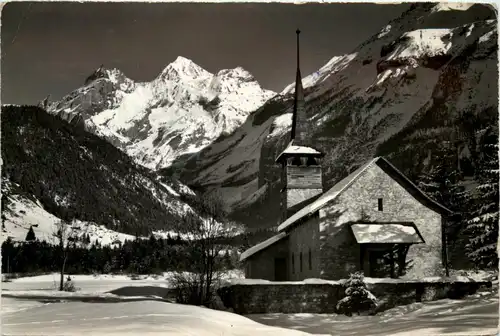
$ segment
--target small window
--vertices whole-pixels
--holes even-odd
[[[292,269],[292,274],[295,274],[295,267],[294,258],[294,254],[293,252],[291,257]]]
[[[301,251],[300,254],[300,272],[304,271],[303,270],[303,265],[302,260],[303,262],[302,253]]]
[[[383,200],[384,199],[380,198],[378,200],[378,211],[383,211]]]
[[[300,157],[294,157],[292,160],[291,165],[296,166],[300,166],[302,162]]]
[[[309,264],[309,270],[312,270],[312,258],[311,249],[309,248],[308,260]]]

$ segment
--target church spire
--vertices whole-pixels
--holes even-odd
[[[300,31],[298,28],[296,32],[297,36],[297,65],[295,85],[294,103],[292,124],[291,139],[296,144],[304,145],[305,141],[306,131],[306,116],[305,111],[304,92],[302,84],[302,79],[300,69],[299,39]]]

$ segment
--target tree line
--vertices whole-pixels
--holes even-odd
[[[498,237],[499,207],[499,183],[498,132],[498,127],[494,124],[473,132],[469,144],[473,143],[471,150],[472,161],[467,165],[460,165],[460,158],[457,154],[456,148],[451,144],[451,148],[444,147],[436,153],[434,162],[428,171],[421,174],[418,179],[419,186],[432,198],[457,213],[448,220],[444,232],[450,254],[449,258],[452,263],[461,262],[454,268],[463,268],[463,261],[468,260],[468,266],[481,268],[498,269],[497,241]],[[466,170],[472,171],[468,178],[463,178]]]
[[[101,273],[152,274],[170,271],[189,271],[193,269],[192,257],[187,252],[189,243],[176,234],[163,239],[157,238],[153,235],[146,239],[127,240],[121,244],[111,246],[103,245],[96,241],[91,242],[90,235],[84,234],[77,246],[69,246],[69,251],[65,269],[66,274],[92,274]],[[38,240],[31,227],[24,242],[14,242],[9,238],[3,242],[1,247],[2,259],[2,273],[37,273],[56,272],[60,271],[63,254],[58,245]],[[273,231],[264,229],[237,235],[233,237],[222,237],[217,241],[225,247],[218,260],[225,269],[233,269],[238,267],[239,252],[273,235]]]
[[[155,274],[170,271],[192,271],[192,256],[188,252],[187,243],[177,238],[159,239],[152,236],[148,239],[127,240],[120,246],[111,247],[94,242],[88,246],[83,245],[70,248],[65,268],[66,274],[106,274],[115,273],[138,274]],[[63,256],[59,246],[36,240],[16,243],[9,238],[1,245],[2,259],[2,273],[40,273],[59,272]],[[236,248],[225,249],[218,261],[227,269],[233,269],[237,266],[238,254]]]
[[[171,195],[157,180],[157,175],[149,170],[134,163],[132,159],[105,140],[63,120],[35,106],[2,106],[1,139],[1,153],[4,164],[2,171],[2,178],[20,185],[17,192],[33,197],[41,202],[46,210],[57,217],[70,222],[75,218],[104,225],[114,230],[134,235],[139,234],[147,236],[154,229],[174,229],[181,219],[178,213],[167,208],[155,195],[181,203],[178,199]],[[9,193],[2,200],[2,211],[9,201]]]

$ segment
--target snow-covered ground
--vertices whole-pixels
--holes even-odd
[[[492,335],[498,333],[498,292],[488,292],[484,291],[462,300],[442,300],[433,302],[419,303],[394,308],[374,316],[357,316],[349,317],[331,314],[271,314],[242,316],[226,312],[212,310],[203,308],[144,299],[132,302],[92,303],[68,301],[47,303],[34,300],[22,300],[2,297],[2,307],[2,334],[40,335],[42,330],[44,335],[60,335],[64,334],[79,335],[86,333],[93,335],[153,334],[182,335],[294,335],[390,335],[394,336],[413,335]]]
[[[71,275],[71,278],[77,288],[79,288],[78,293],[104,293],[125,287],[158,286],[156,287],[166,288],[170,286],[170,281],[175,273],[172,272],[165,272],[160,275],[142,275],[133,277],[134,281],[130,275],[113,275],[109,274],[89,275]],[[53,295],[47,292],[53,291],[57,288],[59,280],[59,273],[50,274],[14,279],[10,282],[2,282],[1,289],[12,294],[23,294],[23,292],[31,291],[34,295],[35,291],[40,295],[43,291],[49,296]],[[236,278],[241,278],[244,276],[240,270],[236,270],[225,273],[221,276],[222,280],[230,281]]]
[[[9,197],[10,204],[9,210],[4,213],[6,218],[4,222],[5,226],[5,230],[1,236],[1,243],[9,237],[15,241],[24,241],[31,225],[33,229],[37,239],[53,243],[57,242],[53,234],[56,232],[56,224],[61,220],[45,210],[39,200],[35,201],[19,195],[13,195]],[[122,243],[126,240],[135,240],[134,236],[114,231],[109,229],[102,225],[98,225],[94,223],[78,221],[75,224],[80,228],[80,232],[89,235],[92,243],[97,241],[103,245],[109,245],[113,246],[116,241]]]
[[[203,335],[304,335],[312,334],[321,335],[487,335],[496,333],[498,324],[498,279],[494,285],[495,291],[484,290],[463,300],[442,300],[433,302],[417,303],[394,308],[374,316],[359,316],[349,317],[331,314],[275,314],[249,315],[248,318],[231,313],[152,300],[150,296],[158,296],[150,289],[166,290],[172,273],[165,273],[158,276],[142,276],[136,281],[125,275],[73,275],[72,280],[81,290],[75,293],[63,293],[53,290],[58,278],[57,274],[53,274],[15,279],[2,285],[3,294],[15,294],[19,298],[1,297],[3,334],[16,334],[29,335],[40,334],[42,329],[44,335],[59,335],[63,334],[80,335],[86,333],[94,335],[134,334]],[[241,272],[234,271],[224,275],[225,279],[242,278]],[[110,302],[104,303],[78,301],[94,297]],[[479,272],[466,276],[480,279],[490,275]],[[320,279],[308,279],[307,283],[328,282]],[[56,297],[64,302],[47,302]],[[252,283],[270,283],[262,280],[253,280]]]
[[[5,306],[11,311],[2,314],[2,334],[11,335],[127,335],[178,335],[235,336],[258,335],[287,336],[300,336],[311,335],[304,332],[263,325],[240,315],[198,307],[153,301],[145,301],[110,303],[98,303],[66,302],[43,304],[35,303],[30,307],[24,303],[13,299],[2,299],[2,312]]]
[[[358,316],[348,317],[341,315],[317,314],[269,314],[249,315],[248,317],[258,322],[272,326],[277,326],[304,331],[314,334],[349,335],[375,335],[386,336],[423,335],[493,335],[498,333],[498,322],[499,306],[498,293],[482,292],[462,300],[442,300],[424,303],[416,303],[391,309],[374,316]]]

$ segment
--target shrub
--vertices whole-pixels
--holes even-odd
[[[73,281],[72,282],[70,278],[69,277],[65,283],[64,281],[63,287],[63,291],[68,292],[75,292],[79,290],[75,285]]]
[[[141,280],[141,279],[140,275],[136,274],[132,274],[131,276],[130,274],[130,279],[133,280]]]
[[[345,284],[346,289],[345,292],[346,296],[338,302],[336,309],[340,312],[348,316],[352,316],[352,313],[357,312],[360,316],[360,312],[372,310],[377,307],[377,301],[374,295],[368,290],[362,273],[358,272],[350,275],[350,277]]]

